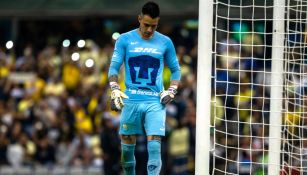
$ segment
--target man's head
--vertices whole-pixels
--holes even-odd
[[[143,39],[150,39],[157,28],[160,17],[159,18],[160,13],[159,6],[155,2],[149,1],[151,2],[147,2],[142,8],[142,12],[138,17],[139,22],[140,24],[139,31]]]

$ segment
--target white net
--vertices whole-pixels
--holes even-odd
[[[285,46],[286,46],[285,53],[285,61],[284,68],[285,72],[284,79],[284,126],[282,132],[282,155],[281,159],[282,165],[282,174],[307,174],[307,119],[307,68],[307,30],[306,26],[307,22],[307,0],[291,0],[287,5],[286,37]]]
[[[212,144],[211,173],[215,175],[220,174],[238,174],[243,175],[247,174],[260,175],[268,174],[269,157],[269,143],[274,143],[269,141],[269,127],[277,123],[270,123],[271,84],[272,68],[272,52],[274,48],[283,48],[283,59],[283,69],[279,70],[283,78],[283,98],[279,99],[282,103],[282,122],[279,129],[281,140],[280,150],[280,174],[286,175],[307,174],[307,95],[307,59],[307,0],[286,0],[284,10],[284,19],[274,19],[273,14],[274,6],[273,0],[214,0],[214,27],[213,68],[212,113],[211,124]],[[281,33],[285,38],[284,43],[277,45],[272,45],[274,20],[284,20],[285,33]]]

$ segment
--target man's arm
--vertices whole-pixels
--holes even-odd
[[[108,74],[109,83],[111,90],[111,109],[115,111],[120,111],[124,105],[122,98],[128,98],[128,96],[122,92],[119,85],[118,84],[118,77],[119,71],[124,59],[125,55],[125,40],[121,37],[119,37],[119,38],[116,42],[113,55],[112,58]]]
[[[114,82],[118,83],[118,75],[110,75],[108,79],[109,79],[109,83]]]
[[[171,76],[170,81],[171,79],[171,84],[178,86],[181,76],[181,72],[179,63],[177,57],[176,53],[175,48],[171,40],[169,39],[166,45],[167,47],[165,55],[166,62],[171,72]]]
[[[170,86],[174,86],[178,87],[179,85],[179,81],[177,80],[171,80],[170,82]]]
[[[176,52],[173,44],[171,40],[169,40],[169,41],[167,44],[167,48],[165,56],[166,57],[166,61],[171,72],[171,79],[170,86],[168,89],[168,90],[163,91],[160,96],[160,101],[162,104],[166,104],[172,101],[177,93],[177,90],[179,85],[181,74],[180,68],[178,60],[176,56]]]
[[[108,73],[108,76],[109,82],[113,82],[113,81],[117,82],[118,80],[118,76],[120,68],[123,63],[125,55],[125,50],[126,40],[124,36],[120,36],[116,42],[115,45],[114,50],[111,61]]]

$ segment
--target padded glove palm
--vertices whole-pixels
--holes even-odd
[[[122,99],[124,98],[128,98],[128,96],[120,90],[120,88],[118,84],[114,82],[112,82],[111,84],[110,82],[111,90],[111,110],[115,111],[119,111],[123,108],[124,104]]]
[[[164,90],[160,95],[160,102],[165,105],[171,102],[171,100],[172,102],[177,92],[176,88],[172,86],[171,86],[167,89],[169,90]]]

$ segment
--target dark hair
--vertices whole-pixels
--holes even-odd
[[[158,4],[152,1],[151,1],[147,2],[147,3],[143,5],[142,10],[142,14],[144,15],[148,15],[152,18],[154,18],[159,17],[160,13],[159,6]]]

